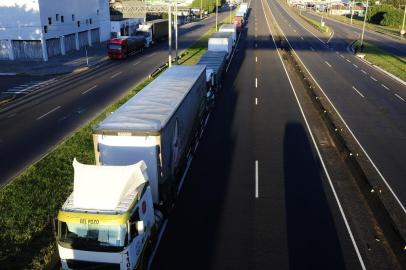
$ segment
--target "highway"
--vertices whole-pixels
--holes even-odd
[[[309,28],[312,28],[292,12],[287,13],[287,8],[278,1],[269,1],[273,13],[286,37],[306,67],[311,73],[330,100],[364,150],[363,156],[368,156],[370,161],[380,175],[383,181],[387,183],[402,206],[406,204],[406,168],[404,164],[406,157],[406,86],[402,84],[360,60],[347,50],[350,41],[345,36],[341,30],[332,25],[335,35],[329,40]]]
[[[364,35],[364,40],[381,48],[399,57],[406,59],[406,42],[395,38],[366,29]],[[324,17],[323,19],[326,23],[326,25],[331,26],[334,30],[335,34],[339,33],[340,37],[347,39],[348,43],[361,38],[362,28],[337,21],[328,17]],[[307,16],[312,19],[319,21],[322,17],[315,14],[308,12],[302,12],[303,15]]]
[[[109,61],[99,67],[90,70],[81,74],[58,77],[57,81],[33,92],[5,106],[0,107],[0,184],[5,184],[27,166],[38,159],[76,129],[91,120],[105,109],[109,104],[118,99],[136,84],[140,82],[168,59],[167,42],[162,42],[138,55],[123,61]],[[179,31],[180,36],[179,43],[180,50],[187,48],[196,42],[215,22],[215,17],[213,16],[203,21],[189,24],[181,27]],[[230,14],[226,11],[218,16],[220,21]],[[8,77],[3,79],[7,81],[8,88],[12,83]],[[16,83],[21,83],[20,78],[16,78]]]
[[[168,269],[363,269],[362,260],[357,256],[356,245],[351,239],[333,196],[304,118],[295,98],[295,94],[270,35],[261,0],[252,0],[247,28],[243,33],[230,69],[225,78],[222,90],[179,196],[155,254],[151,269],[163,270]]]

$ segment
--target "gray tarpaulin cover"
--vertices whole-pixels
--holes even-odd
[[[94,132],[98,133],[110,131],[115,132],[151,132],[155,133],[160,131],[175,112],[179,105],[201,75],[205,70],[205,66],[197,65],[193,66],[174,66],[168,69],[142,90],[99,124],[94,127]]]

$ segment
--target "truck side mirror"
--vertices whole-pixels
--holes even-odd
[[[137,221],[136,224],[136,228],[138,232],[138,234],[143,234],[145,230],[144,222],[142,221]]]

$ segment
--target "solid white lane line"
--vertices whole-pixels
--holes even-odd
[[[255,198],[258,198],[259,196],[259,189],[258,184],[259,180],[258,165],[258,160],[255,160]]]
[[[155,52],[153,53],[152,53],[146,56],[148,58],[153,56],[157,53]]]
[[[258,105],[258,98],[255,98],[255,104]]]
[[[364,70],[361,70],[362,73],[366,74],[368,73]]]
[[[328,44],[330,42],[334,35],[334,31],[333,31],[330,37],[327,41]]]
[[[326,61],[324,61],[331,69],[332,67],[332,65]]]
[[[123,73],[121,72],[121,71],[114,74],[109,78],[112,79],[120,75],[121,74]]]
[[[404,101],[406,100],[399,95],[395,93],[395,96],[401,100]]]
[[[40,120],[45,117],[52,113],[61,108],[61,106],[58,106],[48,112],[42,115],[35,120]]]
[[[341,54],[340,57],[342,58],[346,58]]]
[[[363,270],[366,270],[365,264],[361,255],[358,247],[345,214],[339,198],[333,184],[324,161],[322,157],[318,147],[315,139],[308,123],[308,122],[298,98],[292,82],[290,78],[287,70],[280,54],[278,50],[276,50],[290,84],[292,90],[304,120],[307,128],[320,161],[335,199],[338,206],[351,240],[361,266]],[[264,11],[264,13],[273,42],[277,49],[276,43],[273,37],[273,34],[266,15]],[[277,26],[285,38],[295,54],[297,55],[290,43],[281,29],[278,24]],[[310,72],[309,73],[317,85],[318,83],[314,79]],[[261,0],[262,5],[264,10],[263,2],[262,0]],[[269,5],[268,5],[269,10],[271,11]],[[274,15],[271,13],[272,17]],[[302,62],[299,57],[300,62]],[[304,68],[308,71],[306,67]]]
[[[380,85],[387,90],[390,90],[386,85],[382,84]]]
[[[376,82],[377,80],[377,79],[371,76],[370,77],[371,79]]]
[[[258,62],[258,58],[256,56],[255,58],[255,62]]]
[[[97,87],[97,85],[94,85],[94,86],[90,88],[83,92],[82,91],[82,95],[83,95],[91,91]]]
[[[345,60],[350,63],[352,62],[348,59]]]
[[[138,61],[132,65],[135,66],[139,64],[140,62],[141,64],[141,61]]]
[[[352,65],[356,68],[357,68],[359,67],[355,64]]]
[[[358,89],[353,86],[352,87],[353,91],[354,89],[363,99],[365,97]]]
[[[256,77],[255,82],[255,88],[259,87],[258,86],[258,79]]]
[[[392,188],[389,184],[384,176],[372,159],[348,125],[344,119],[331,100],[323,89],[303,62],[302,60],[293,48],[286,36],[282,31],[278,24],[276,25],[279,29],[286,40],[288,44],[292,49],[292,52],[295,54],[299,61],[308,73],[313,80],[317,86],[322,92],[327,101],[329,102],[341,120],[344,124],[346,128],[350,133],[362,150],[365,155],[371,163],[374,168],[381,178],[395,199],[402,209],[403,213],[406,214],[406,208],[400,200]],[[356,248],[357,254],[362,263],[363,269],[366,269],[359,252],[358,248]],[[351,238],[355,244],[353,237]]]

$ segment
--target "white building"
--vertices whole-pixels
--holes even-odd
[[[0,60],[11,59],[40,59],[47,61],[49,57],[62,54],[72,50],[78,50],[86,45],[90,46],[93,44],[106,40],[110,37],[110,25],[109,4],[109,0],[0,0]]]

